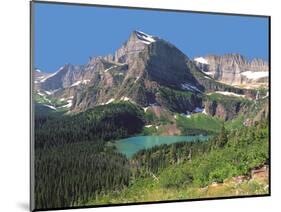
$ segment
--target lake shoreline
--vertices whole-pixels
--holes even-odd
[[[125,155],[129,159],[136,153],[141,150],[146,149],[152,148],[152,147],[161,145],[166,144],[166,145],[183,142],[189,142],[204,141],[209,139],[211,137],[208,135],[198,135],[192,136],[189,135],[185,136],[134,136],[117,140],[113,142],[110,142],[110,145],[114,145],[116,147],[116,151],[121,153]]]

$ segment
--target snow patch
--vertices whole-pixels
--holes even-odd
[[[231,92],[223,91],[218,91],[214,92],[216,93],[228,96],[232,96],[241,97],[245,98],[245,95],[243,95]]]
[[[140,77],[139,76],[135,79],[134,83],[136,83],[139,79]]]
[[[116,99],[112,98],[105,103],[106,104],[108,104],[114,101]]]
[[[148,128],[152,127],[152,125],[145,125],[144,127]]]
[[[269,74],[267,71],[260,72],[246,71],[247,72],[242,72],[241,74],[249,79],[255,80],[260,78],[267,77],[268,77],[268,73]]]
[[[202,112],[203,114],[208,115],[205,108],[204,109]]]
[[[207,60],[206,59],[202,57],[197,57],[199,58],[195,58],[194,61],[195,61],[202,64],[209,64]]]
[[[81,84],[81,81],[78,81],[74,83],[69,87],[73,87],[78,85]]]
[[[121,100],[124,101],[129,101],[131,99],[127,97],[122,96],[124,97],[121,97]]]
[[[83,80],[82,82],[83,84],[87,84],[91,81],[89,80]]]
[[[71,87],[77,86],[81,84],[86,84],[90,82],[90,80],[86,80],[80,81],[81,80],[77,81],[70,86]]]
[[[67,102],[68,103],[58,108],[70,108],[72,106],[73,102],[73,100],[72,99],[68,99]],[[61,98],[62,102],[64,99],[65,98]],[[63,99],[63,100],[62,101],[62,99]]]
[[[103,71],[106,72],[112,69],[117,67],[117,65],[113,66]]]
[[[149,109],[149,107],[145,107],[143,108],[145,112]]]
[[[191,114],[188,110],[186,114],[185,113],[181,113],[180,115],[186,117],[186,118],[190,118],[191,116]]]
[[[53,94],[49,91],[45,91],[46,94],[50,95]]]
[[[72,99],[70,99],[66,101],[68,102],[66,103],[69,103],[61,107],[71,108],[69,107],[71,107],[73,102]]]
[[[213,73],[211,72],[202,72],[208,75],[213,75]]]
[[[144,43],[148,45],[156,41],[155,40],[153,37],[154,36],[152,36],[140,31],[136,31],[136,34],[139,40]]]
[[[43,104],[45,106],[50,108],[51,109],[56,110],[56,108],[55,107],[51,105]]]
[[[54,89],[56,90],[44,91],[44,92],[49,95],[51,95],[55,93],[57,91],[61,89]]]
[[[197,107],[192,111],[195,113],[202,113],[204,110],[205,109]]]
[[[188,90],[191,91],[196,91],[201,93],[201,92],[198,88],[194,86],[189,84],[190,83],[185,83],[181,84],[182,89]]]
[[[44,82],[45,81],[51,77],[55,76],[56,74],[60,72],[63,68],[62,66],[60,69],[59,67],[59,70],[54,73],[49,75],[41,80],[40,81],[40,82]]]

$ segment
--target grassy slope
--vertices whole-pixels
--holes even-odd
[[[53,112],[67,112],[68,110],[68,108],[62,106],[69,104],[65,101],[62,101],[58,99],[46,95],[42,96],[36,93],[35,95],[34,93],[34,100],[39,106],[39,104],[45,107],[48,107],[43,105],[48,105],[52,106],[56,108],[56,111],[53,110]]]
[[[237,184],[232,181],[214,186],[211,185],[206,187],[202,188],[187,186],[183,186],[179,188],[170,188],[166,189],[162,188],[160,184],[155,180],[151,176],[151,178],[140,179],[136,181],[128,188],[119,193],[113,193],[99,197],[86,203],[86,205],[93,205],[112,204],[144,202],[152,201],[175,200],[191,199],[219,197],[225,196],[256,195],[268,194],[268,183],[265,181],[253,180],[249,181],[245,181],[240,184]]]
[[[42,104],[44,104],[51,105],[55,107],[59,107],[67,104],[67,102],[66,101],[62,101],[58,99],[54,98],[53,97],[44,95],[45,96],[40,96],[39,94],[35,94],[34,97],[35,102]]]
[[[233,129],[238,129],[244,127],[243,123],[247,116],[243,115],[239,115],[238,117],[231,120],[225,122],[221,119],[217,117],[213,117],[205,114],[199,113],[198,114],[194,114],[189,117],[185,115],[178,114],[174,115],[176,116],[175,120],[177,127],[181,132],[182,135],[205,134],[214,134],[218,133],[221,129],[221,128],[224,122],[226,129],[230,130]],[[149,128],[144,128],[143,133],[143,135],[159,135],[163,132],[161,130],[163,126],[168,123],[166,123],[157,122],[152,124],[153,126]],[[160,128],[156,129],[156,125],[160,126],[158,127]]]
[[[218,133],[220,130],[222,126],[223,121],[220,119],[216,117],[212,117],[207,115],[198,113],[190,116],[191,117],[187,117],[183,115],[177,115],[176,117],[176,121],[178,128],[180,128],[183,134],[190,134],[203,132],[210,133]]]

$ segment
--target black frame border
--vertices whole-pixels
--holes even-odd
[[[30,124],[30,140],[29,144],[30,152],[30,159],[29,157],[30,165],[30,211],[47,211],[58,210],[81,209],[108,207],[142,205],[153,204],[186,202],[190,202],[212,200],[239,199],[249,198],[264,197],[271,197],[271,175],[272,177],[271,168],[272,170],[271,163],[271,15],[264,15],[244,14],[238,13],[216,12],[186,10],[170,9],[158,8],[136,7],[132,6],[112,5],[108,5],[85,3],[60,2],[54,1],[31,0],[29,3],[29,30],[29,47],[30,59],[29,64],[30,74],[30,82],[29,86],[30,94],[29,104],[30,120],[29,118]],[[35,155],[34,148],[34,114],[33,95],[33,91],[34,49],[34,10],[33,3],[60,5],[80,6],[89,7],[111,8],[120,9],[125,9],[140,10],[172,12],[187,13],[204,14],[215,15],[238,16],[248,17],[263,18],[268,18],[268,54],[269,76],[268,86],[269,96],[269,127],[268,125],[269,133],[269,190],[268,194],[254,195],[250,195],[228,196],[220,197],[198,198],[194,199],[174,200],[152,201],[141,202],[127,203],[120,203],[95,205],[83,206],[63,207],[55,208],[35,208],[34,195],[35,197],[34,185],[35,181],[34,166],[34,161]]]

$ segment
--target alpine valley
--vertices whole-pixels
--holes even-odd
[[[212,55],[198,57],[191,59],[175,46],[164,39],[138,31],[133,31],[126,42],[111,55],[90,58],[87,64],[81,65],[66,64],[53,73],[35,69],[33,73],[35,124],[35,204],[38,209],[91,205],[128,203],[229,196],[260,195],[268,194],[269,94],[269,67],[267,61],[259,59],[248,60],[240,54]]]

